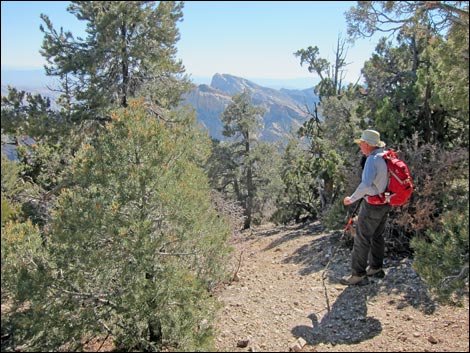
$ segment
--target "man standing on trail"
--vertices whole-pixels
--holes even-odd
[[[382,277],[385,275],[382,269],[384,256],[385,243],[383,235],[388,214],[391,208],[390,204],[372,204],[367,202],[369,196],[377,195],[383,193],[387,187],[388,177],[387,165],[382,156],[384,152],[385,143],[381,141],[379,132],[369,129],[362,132],[361,139],[355,139],[354,142],[359,144],[362,152],[367,158],[363,169],[361,182],[352,195],[344,198],[344,205],[348,206],[364,197],[366,202],[362,203],[358,216],[357,227],[357,233],[354,239],[354,243],[352,253],[352,266],[351,275],[342,278],[340,282],[345,285],[363,285],[368,283],[368,276],[373,276]]]

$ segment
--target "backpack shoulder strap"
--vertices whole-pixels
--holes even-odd
[[[382,155],[384,159],[389,159],[398,158],[396,152],[392,150],[387,150],[385,151],[384,151],[383,155]]]

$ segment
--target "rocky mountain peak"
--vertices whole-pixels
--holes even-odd
[[[262,90],[262,87],[254,83],[243,78],[241,78],[227,74],[220,74],[216,73],[213,77],[211,81],[211,86],[221,91],[231,95],[239,94],[245,90],[254,91]]]
[[[194,107],[198,115],[198,120],[209,132],[212,137],[222,140],[224,139],[221,133],[223,126],[219,116],[232,101],[232,96],[239,94],[246,90],[250,92],[255,105],[261,105],[267,108],[267,112],[263,117],[264,126],[260,134],[260,140],[271,141],[286,137],[292,130],[296,130],[307,119],[306,104],[312,104],[319,99],[313,94],[313,89],[299,90],[282,89],[278,90],[272,88],[264,87],[246,79],[227,74],[216,73],[212,78],[210,86],[206,85],[195,86],[191,92],[185,96],[185,103]]]

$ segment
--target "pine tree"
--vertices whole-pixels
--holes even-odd
[[[188,88],[182,63],[176,59],[176,42],[180,39],[176,23],[181,20],[183,4],[170,1],[157,2],[149,1],[72,1],[67,10],[86,23],[87,38],[75,38],[71,32],[55,30],[51,21],[45,14],[40,15],[46,25],[40,28],[44,35],[41,54],[47,59],[46,73],[68,81],[63,85],[64,103],[70,112],[71,97],[78,101],[74,110],[80,120],[86,117],[94,119],[107,117],[109,109],[115,107],[126,107],[130,98],[142,95],[160,107],[169,108],[178,106],[182,95]]]
[[[348,31],[351,36],[367,37],[379,31],[395,35],[396,42],[381,39],[373,56],[365,65],[363,71],[368,86],[367,95],[361,110],[369,116],[369,123],[383,133],[385,141],[389,141],[389,146],[406,152],[415,183],[415,193],[408,207],[397,211],[391,228],[398,224],[401,232],[412,238],[410,244],[415,251],[414,264],[417,271],[439,295],[443,300],[449,300],[453,294],[459,294],[468,284],[468,81],[468,49],[469,14],[468,1],[428,2],[377,1],[373,2],[360,2],[347,13]]]
[[[211,203],[208,181],[201,167],[208,155],[208,138],[194,126],[194,117],[183,112],[172,112],[168,118],[174,123],[167,123],[148,114],[142,103],[131,101],[128,107],[113,113],[103,132],[85,142],[76,155],[68,172],[70,187],[62,190],[46,240],[46,247],[49,257],[42,283],[48,286],[37,291],[41,298],[28,291],[31,309],[28,313],[29,330],[18,332],[36,350],[55,350],[64,345],[71,351],[80,349],[80,339],[96,335],[111,335],[120,349],[160,351],[164,349],[190,351],[210,348],[211,323],[216,303],[210,294],[215,285],[224,278],[224,266],[228,252],[225,241],[230,231],[223,217],[217,215]],[[29,277],[36,278],[32,269]],[[25,285],[18,279],[18,285]]]
[[[261,118],[265,111],[264,107],[251,105],[251,94],[246,91],[233,97],[232,101],[221,115],[221,119],[224,124],[223,131],[223,136],[232,137],[236,140],[233,146],[234,151],[232,153],[237,156],[238,165],[241,172],[242,178],[241,182],[244,186],[243,190],[238,184],[238,197],[245,207],[246,215],[244,229],[250,228],[252,222],[253,204],[255,192],[255,188],[253,172],[254,167],[253,152],[253,145],[257,140],[257,133],[261,125]]]

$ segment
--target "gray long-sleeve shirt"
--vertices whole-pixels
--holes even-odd
[[[364,197],[376,195],[385,191],[388,181],[388,174],[386,162],[383,158],[384,150],[382,149],[375,149],[368,157],[365,164],[362,175],[362,181],[351,196],[350,199],[352,203]]]

